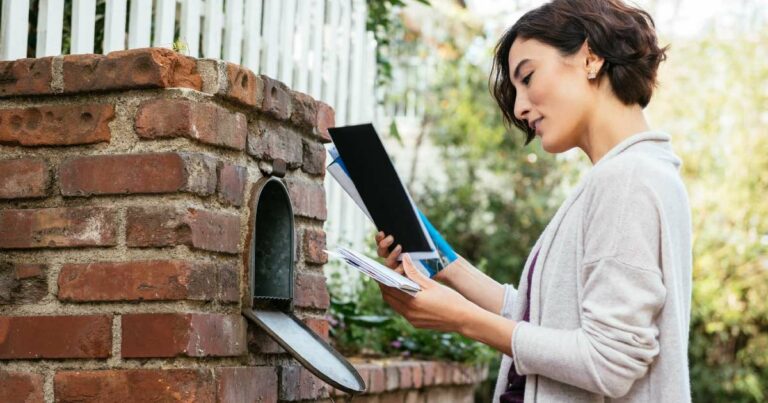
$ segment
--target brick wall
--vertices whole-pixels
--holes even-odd
[[[285,182],[293,203],[296,227],[295,314],[327,341],[329,297],[323,275],[326,209],[323,182],[327,128],[334,125],[333,109],[266,76],[258,76],[240,66],[214,60],[189,58],[165,49],[149,48],[95,55],[77,55],[0,62],[0,402],[130,402],[149,401],[230,402],[319,400],[340,401],[349,398],[318,380],[258,328],[246,322],[240,312],[248,304],[247,265],[253,184],[270,173],[285,172]],[[369,389],[360,401],[471,401],[472,385],[488,375],[482,369],[427,362],[383,363],[355,363]]]
[[[325,236],[321,228],[326,216],[323,181],[327,129],[333,122],[333,109],[266,76],[259,76],[239,66],[214,60],[188,58],[161,48],[115,52],[108,55],[81,55],[0,62],[0,401],[40,402],[141,401],[236,402],[311,399],[329,396],[323,386],[297,396],[291,384],[323,385],[239,313],[247,299],[246,236],[251,218],[248,202],[253,183],[274,170],[286,170],[285,180],[294,204],[298,258],[296,270],[295,313],[326,339],[329,327],[324,317],[329,301],[323,274]]]

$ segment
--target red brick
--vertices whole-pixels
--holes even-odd
[[[302,166],[302,170],[312,175],[324,176],[325,172],[326,151],[324,146],[314,141],[303,140]]]
[[[82,315],[80,316],[0,316],[0,359],[64,358],[105,358],[110,356],[112,339],[112,317],[105,315]]]
[[[430,386],[435,385],[435,378],[436,368],[438,363],[430,361],[426,361],[421,363],[422,369],[422,382],[423,386]]]
[[[218,172],[218,188],[217,192],[220,200],[229,205],[240,207],[244,203],[245,190],[248,174],[247,168],[242,166],[235,165],[223,162]]]
[[[223,299],[229,302],[239,296],[236,274],[223,273],[232,269],[233,265],[204,262],[191,262],[176,260],[150,260],[146,261],[86,263],[88,264],[64,264],[58,278],[58,298],[63,301],[126,301],[149,300],[209,300]],[[234,281],[223,276],[234,277]]]
[[[156,247],[180,245],[187,245],[197,249],[228,253],[238,253],[239,249],[240,227],[240,218],[235,215],[192,208],[168,207],[129,207],[126,214],[126,242],[129,247]]]
[[[21,403],[38,403],[44,401],[43,388],[44,379],[42,375],[33,373],[4,371],[0,369],[0,396],[3,402],[12,403],[16,402]]]
[[[215,388],[211,371],[207,369],[139,369],[117,370],[63,371],[58,371],[54,377],[54,394],[57,403],[138,402],[170,402],[211,403],[215,401]]]
[[[266,402],[277,402],[278,383],[277,370],[273,367],[227,367],[223,368],[216,368],[217,403]]]
[[[312,330],[312,331],[326,341],[330,340],[329,339],[329,325],[328,320],[322,318],[318,318],[308,317],[301,320]]]
[[[275,340],[260,327],[249,322],[248,325],[248,331],[247,340],[248,350],[254,353],[261,354],[282,354],[286,352]]]
[[[21,158],[23,159],[6,160],[0,161],[0,199],[9,199],[26,198],[43,197],[47,196],[50,177],[48,166],[44,160],[33,158]]]
[[[302,141],[300,135],[286,125],[268,120],[258,120],[255,125],[255,130],[248,133],[247,153],[260,160],[268,161],[283,160],[289,168],[295,169],[301,166],[303,159]]]
[[[323,264],[327,263],[328,258],[325,251],[326,247],[326,233],[320,228],[306,228],[303,232],[303,238],[302,242],[305,259],[308,263],[317,264]]]
[[[246,326],[242,315],[191,313],[151,313],[147,314],[126,314],[122,316],[122,357],[129,358],[171,357],[179,356],[198,357],[221,356],[238,356],[246,353]]]
[[[261,74],[260,77],[263,83],[263,101],[261,110],[265,114],[279,120],[288,120],[291,116],[292,109],[291,98],[291,90],[282,82]]]
[[[330,134],[327,129],[330,127],[335,127],[335,112],[332,107],[320,101],[317,101],[317,109],[316,120],[313,133],[323,142],[327,143],[331,142]]]
[[[107,104],[84,104],[80,105],[50,106],[5,109],[0,111],[0,144],[31,146],[59,146],[89,144],[110,141],[110,131],[108,125],[115,117],[114,106]]]
[[[222,95],[227,99],[252,107],[261,106],[263,99],[263,94],[264,86],[261,77],[257,76],[249,69],[237,64],[231,63],[226,63],[226,79],[227,83],[226,90]]]
[[[63,56],[63,77],[65,93],[146,88],[157,88],[182,87],[200,90],[202,86],[202,81],[197,71],[195,61],[169,49],[161,48],[145,48],[111,52],[107,55],[85,54]]]
[[[294,304],[300,307],[322,309],[327,309],[330,304],[330,299],[326,284],[326,280],[324,274],[304,273],[300,273],[296,276]]]
[[[327,216],[326,202],[325,197],[325,190],[322,184],[310,183],[301,180],[293,179],[286,179],[285,183],[289,191],[294,210],[294,214],[299,216],[321,220],[325,220]]]
[[[361,377],[364,374],[368,375],[362,378],[366,381],[366,394],[378,394],[384,392],[386,388],[385,377],[385,372],[383,366],[377,363],[361,363],[359,364],[355,364],[355,368],[361,373]]]
[[[0,305],[5,304],[29,304],[37,302],[47,295],[48,291],[47,278],[46,276],[47,266],[38,264],[17,264],[0,261]]]
[[[386,364],[384,369],[386,381],[386,390],[389,391],[400,389],[400,374],[398,366],[393,363],[391,363],[387,365]]]
[[[436,362],[434,368],[434,384],[437,385],[450,384],[449,371],[445,363],[441,362]]]
[[[139,106],[135,119],[134,127],[139,138],[146,140],[162,138],[184,137],[197,140],[203,143],[215,145],[238,150],[244,150],[247,132],[247,119],[242,113],[230,111],[218,105],[198,102],[185,99],[153,99],[144,102]]]
[[[420,362],[409,362],[408,365],[411,371],[412,381],[413,388],[420,389],[423,385],[423,368]]]
[[[280,372],[280,390],[279,399],[282,400],[292,401],[314,399],[327,397],[327,391],[324,382],[319,379],[307,369],[301,366],[282,366]]]
[[[291,91],[292,101],[291,99],[292,108],[291,121],[293,124],[302,128],[311,129],[314,127],[317,119],[317,102],[310,95],[296,91]]]
[[[220,302],[229,303],[236,303],[240,301],[240,272],[239,268],[236,264],[229,262],[217,262],[217,283],[218,297]]]
[[[399,388],[404,389],[409,389],[414,387],[413,371],[411,363],[405,362],[392,363],[398,370],[399,376]]]
[[[0,62],[0,97],[4,97],[24,95],[37,95],[50,94],[53,92],[50,85],[52,78],[52,63],[53,57],[43,57],[41,58],[27,58]]]
[[[116,244],[116,211],[110,208],[96,207],[63,207],[61,208],[22,209],[11,209],[0,211],[0,249],[33,248],[76,247],[89,246],[111,246]]]
[[[62,163],[59,168],[59,177],[62,196],[89,196],[95,194],[121,194],[166,193],[182,191],[188,191],[201,195],[211,195],[216,188],[216,160],[212,157],[202,154],[178,153],[103,155],[70,158]]]

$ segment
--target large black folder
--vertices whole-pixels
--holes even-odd
[[[363,124],[342,127],[328,128],[330,135],[351,179],[377,228],[387,234],[392,234],[398,244],[402,244],[403,252],[410,253],[415,259],[436,258],[437,254],[425,227],[419,218],[414,204],[398,175],[382,143],[372,124]],[[394,248],[394,243],[389,250]]]

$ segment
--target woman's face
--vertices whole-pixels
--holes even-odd
[[[514,115],[527,123],[529,127],[535,128],[536,135],[541,139],[543,150],[552,153],[561,153],[581,144],[581,139],[587,131],[589,119],[595,97],[595,92],[587,77],[588,70],[587,61],[588,52],[585,44],[579,52],[569,56],[562,56],[557,49],[534,39],[517,38],[512,44],[509,57],[510,78],[516,90]]]

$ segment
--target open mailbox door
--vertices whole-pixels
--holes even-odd
[[[270,176],[257,182],[251,207],[254,220],[249,248],[249,288],[251,295],[252,306],[243,308],[242,315],[262,328],[283,348],[314,374],[332,386],[350,394],[358,394],[366,391],[365,383],[351,364],[293,314],[293,301],[295,238],[293,211],[288,191],[282,181]]]

